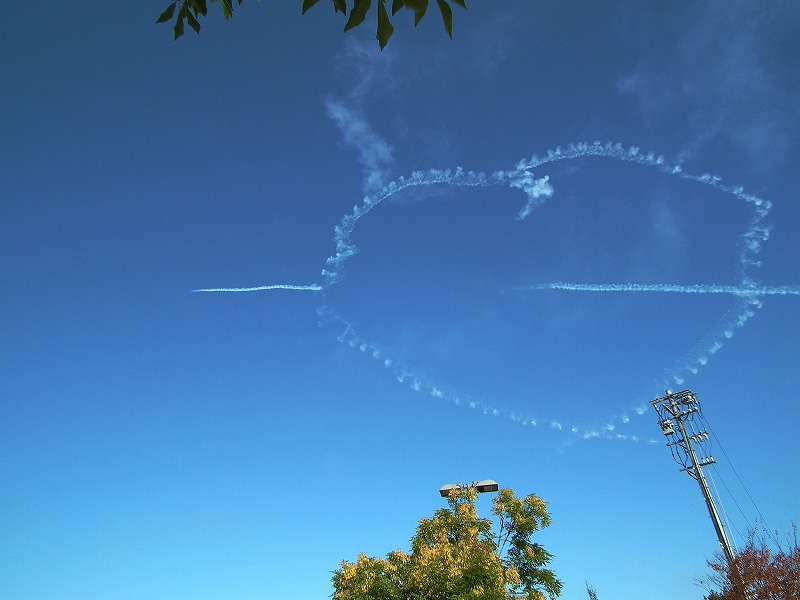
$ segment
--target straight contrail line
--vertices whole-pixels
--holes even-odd
[[[521,290],[558,290],[592,292],[650,292],[700,294],[727,294],[744,297],[775,295],[800,295],[800,286],[754,286],[750,287],[708,284],[679,285],[675,284],[637,284],[633,283],[619,284],[589,284],[556,282],[536,284],[515,288]]]
[[[322,286],[316,284],[304,285],[280,284],[273,284],[254,287],[220,288],[206,288],[191,290],[194,292],[248,292],[272,290],[284,290],[307,291],[318,291],[322,290]]]

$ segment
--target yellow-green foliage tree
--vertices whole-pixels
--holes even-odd
[[[549,526],[551,521],[544,501],[532,493],[524,499],[517,498],[511,489],[502,489],[495,498],[492,511],[499,526],[495,532],[491,519],[478,517],[474,503],[477,495],[475,489],[454,489],[448,497],[449,508],[437,510],[432,518],[421,520],[411,541],[411,554],[396,549],[384,558],[359,555],[355,562],[343,561],[333,576],[334,600],[504,600],[522,595],[531,599],[556,598],[560,593],[563,585],[546,566],[553,556],[539,545],[531,542],[531,535],[541,528]]]
[[[198,17],[207,15],[207,0],[171,0],[165,11],[158,18],[157,23],[171,22],[174,17],[174,38],[177,39],[183,35],[186,22],[198,34],[201,27]],[[389,12],[386,6],[387,0],[377,0],[377,30],[376,37],[382,50],[388,42],[394,31]],[[414,13],[415,27],[425,15],[428,7],[428,0],[392,0],[390,9],[392,18],[398,11],[404,8]],[[344,28],[345,32],[363,23],[372,6],[371,0],[352,0],[349,17]],[[465,0],[436,0],[447,33],[452,39],[452,10],[449,2],[466,9]],[[226,20],[233,15],[234,1],[240,6],[244,0],[210,0],[212,2],[220,2]],[[347,0],[331,0],[335,12],[347,16],[348,11]],[[319,2],[318,0],[302,0],[302,14]]]

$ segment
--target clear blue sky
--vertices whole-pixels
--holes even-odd
[[[585,581],[613,600],[702,598],[694,583],[718,545],[698,487],[673,461],[648,401],[668,388],[696,390],[713,433],[714,478],[735,541],[762,516],[769,528],[785,530],[800,517],[799,299],[800,15],[794,2],[604,3],[547,1],[471,2],[469,10],[454,9],[454,40],[446,39],[435,6],[416,30],[409,15],[397,15],[395,37],[380,54],[371,22],[345,35],[342,18],[323,2],[301,18],[299,1],[244,3],[227,24],[214,3],[201,31],[173,43],[170,28],[152,23],[167,2],[14,4],[0,23],[0,482],[0,596],[20,600],[325,598],[331,594],[330,573],[341,560],[406,548],[417,521],[443,505],[436,490],[444,483],[486,478],[547,500],[555,523],[537,539],[556,556],[551,565],[565,583],[563,599],[586,598]],[[475,171],[452,182],[486,186],[431,184],[431,169]],[[595,141],[620,143],[627,158],[590,156]],[[238,293],[192,293],[196,288],[303,287]],[[744,297],[731,292],[749,285],[786,293]],[[560,145],[563,157],[542,162]]]

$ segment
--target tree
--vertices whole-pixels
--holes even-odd
[[[156,22],[160,23],[169,22],[175,17],[174,36],[176,40],[183,35],[186,22],[198,34],[201,27],[198,17],[207,15],[207,0],[172,0]],[[376,37],[382,50],[388,42],[394,31],[386,5],[386,0],[378,0]],[[415,27],[426,14],[429,0],[392,0],[391,11],[392,16],[404,8],[414,12]],[[371,8],[371,0],[352,0],[352,6],[349,17],[344,28],[345,32],[363,23]],[[447,33],[452,40],[452,11],[449,2],[466,9],[465,0],[436,0]],[[233,0],[209,0],[213,3],[219,1],[226,21],[233,16]],[[347,0],[331,0],[335,11],[347,16]],[[320,1],[318,0],[303,0],[302,7],[303,14]],[[244,0],[235,0],[240,6]]]
[[[586,586],[588,598],[590,600],[598,600],[598,596],[596,590],[592,585],[587,582],[586,581]]]
[[[511,489],[502,489],[494,499],[492,511],[499,523],[498,531],[494,533],[491,519],[478,517],[474,504],[477,494],[474,489],[454,489],[448,496],[449,508],[437,510],[431,519],[421,519],[411,542],[411,554],[396,549],[384,558],[359,555],[355,562],[343,561],[333,576],[334,600],[465,600],[470,597],[485,600],[502,600],[522,594],[529,599],[555,598],[561,593],[562,585],[551,570],[544,568],[553,555],[529,540],[534,532],[551,524],[545,501],[532,494],[523,499],[517,498]]]
[[[707,587],[716,586],[721,591],[711,591],[706,600],[797,600],[800,596],[800,548],[798,544],[797,527],[793,526],[793,536],[787,538],[789,542],[785,547],[777,542],[771,545],[763,534],[749,533],[746,545],[742,550],[736,552],[733,563],[729,565],[723,555],[717,555],[713,560],[707,561],[713,573],[699,583]]]

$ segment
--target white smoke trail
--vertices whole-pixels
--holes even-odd
[[[395,358],[392,351],[357,334],[354,325],[327,306],[321,306],[316,310],[324,322],[336,321],[345,328],[337,338],[339,342],[343,343],[380,363],[393,374],[396,380],[416,392],[426,393],[433,398],[478,411],[487,416],[504,417],[522,426],[536,428],[542,424],[555,431],[567,431],[582,439],[603,438],[636,442],[643,441],[656,444],[655,440],[616,432],[615,420],[625,424],[629,422],[628,418],[623,416],[596,427],[589,427],[578,425],[564,425],[562,421],[551,418],[535,418],[531,416],[510,411],[475,399],[467,398],[451,390],[446,389],[432,382]],[[640,415],[644,413],[644,407],[634,409]]]
[[[734,288],[742,290],[755,289],[785,289],[788,295],[793,295],[793,287],[769,288],[757,285],[748,272],[761,264],[755,257],[769,238],[770,227],[763,223],[772,206],[771,202],[746,192],[743,187],[723,184],[721,178],[710,174],[694,175],[685,172],[680,165],[672,165],[662,156],[643,152],[636,146],[625,148],[620,144],[595,142],[591,144],[583,142],[549,150],[541,157],[536,155],[518,162],[514,168],[507,171],[497,171],[489,175],[479,172],[465,171],[460,167],[454,170],[432,170],[415,172],[408,178],[400,177],[373,194],[367,195],[334,229],[336,252],[327,259],[327,266],[322,272],[326,287],[339,282],[344,275],[343,268],[347,260],[358,252],[351,238],[354,230],[360,219],[381,203],[398,192],[412,187],[442,184],[456,187],[467,186],[474,187],[500,185],[521,189],[529,198],[516,217],[523,218],[554,194],[547,176],[536,179],[533,171],[552,162],[588,157],[598,157],[638,164],[656,169],[668,175],[706,185],[746,203],[753,211],[748,227],[739,237],[737,256],[741,280]],[[739,293],[736,304],[696,346],[670,369],[666,369],[666,382],[682,383],[687,373],[697,373],[699,367],[707,364],[709,355],[717,352],[725,341],[754,314],[754,309],[763,306],[755,293]]]
[[[750,271],[761,264],[756,258],[769,237],[770,227],[763,223],[772,206],[771,202],[748,193],[742,187],[723,184],[720,178],[709,174],[695,175],[684,172],[681,166],[668,163],[663,156],[643,152],[637,147],[624,148],[621,144],[583,142],[549,150],[542,158],[536,155],[518,162],[513,169],[486,174],[461,169],[417,171],[384,184],[392,149],[381,140],[357,114],[349,111],[341,103],[328,103],[329,113],[343,132],[346,143],[356,148],[365,171],[365,196],[334,228],[335,252],[328,257],[321,273],[324,282],[305,286],[270,285],[247,288],[207,288],[194,291],[221,292],[245,292],[279,289],[321,292],[342,281],[347,260],[358,252],[351,237],[359,221],[384,201],[398,193],[414,187],[441,185],[460,187],[508,186],[522,191],[529,197],[515,217],[522,220],[554,194],[548,175],[536,178],[534,171],[554,161],[593,157],[629,162],[656,169],[668,175],[706,185],[747,204],[753,210],[747,228],[739,237],[737,256],[741,279],[736,285],[610,284],[549,283],[532,285],[528,289],[560,289],[574,291],[616,292],[663,292],[697,294],[730,294],[736,298],[735,304],[695,346],[670,369],[665,370],[665,382],[683,383],[686,373],[696,374],[735,332],[746,323],[762,305],[761,296],[776,295],[791,296],[800,294],[798,286],[762,286],[751,277]],[[626,412],[597,427],[567,426],[556,420],[521,416],[472,400],[468,401],[429,382],[393,359],[389,351],[356,335],[350,322],[323,306],[319,314],[346,327],[339,340],[382,362],[399,380],[417,391],[427,391],[431,396],[475,408],[488,415],[505,416],[516,422],[533,427],[539,422],[548,423],[551,429],[566,430],[583,439],[601,438],[645,441],[638,437],[617,432],[616,421],[623,425],[631,422]],[[642,404],[631,410],[640,416],[646,410]]]
[[[330,100],[326,104],[328,114],[343,134],[345,144],[355,149],[364,174],[363,187],[363,192],[371,192],[381,188],[388,179],[392,162],[392,147],[372,129],[370,125],[361,117],[357,111],[347,107],[341,102]]]
[[[460,166],[454,170],[443,170],[415,171],[407,178],[402,176],[390,182],[377,191],[364,197],[361,204],[354,206],[353,211],[343,217],[340,223],[334,230],[336,252],[327,259],[328,268],[322,271],[327,286],[336,283],[342,278],[341,268],[358,250],[351,240],[351,235],[359,220],[384,201],[395,194],[411,187],[438,185],[477,187],[500,185],[520,189],[529,197],[526,203],[520,210],[516,218],[524,218],[553,195],[553,188],[549,183],[549,177],[534,178],[534,169],[552,162],[587,157],[600,157],[635,163],[655,168],[664,173],[710,186],[747,203],[753,210],[753,216],[747,230],[740,236],[739,263],[743,273],[759,263],[752,257],[760,252],[762,244],[769,238],[770,228],[762,224],[772,206],[770,202],[745,192],[742,186],[730,186],[721,183],[721,178],[708,174],[697,176],[685,173],[680,165],[670,165],[663,156],[652,153],[642,153],[638,147],[625,148],[620,144],[596,142],[592,144],[584,142],[548,150],[545,156],[534,155],[529,159],[523,159],[512,169],[505,171],[497,171],[489,175],[480,172],[464,171]],[[744,274],[742,288],[750,280]]]
[[[531,173],[523,172],[522,176],[510,183],[511,187],[522,189],[529,197],[527,202],[519,212],[517,216],[517,220],[523,220],[536,208],[553,195],[554,191],[548,176],[543,177],[539,179],[535,179]]]
[[[394,194],[410,188],[423,186],[442,185],[457,187],[486,187],[496,185],[502,185],[520,189],[528,196],[528,201],[518,214],[518,220],[528,215],[533,207],[540,205],[554,193],[547,176],[536,180],[529,169],[519,166],[512,171],[497,171],[488,176],[482,172],[464,171],[460,166],[453,170],[441,170],[415,171],[408,177],[401,176],[373,194],[365,196],[361,204],[355,206],[350,214],[345,215],[339,225],[334,228],[334,238],[337,251],[327,259],[326,263],[330,268],[323,269],[322,274],[328,286],[339,282],[342,276],[341,269],[345,262],[357,253],[357,248],[350,238],[359,220]]]
[[[800,286],[760,286],[746,287],[725,285],[703,284],[684,285],[670,284],[637,284],[633,283],[619,284],[589,284],[556,282],[536,284],[515,288],[519,290],[557,290],[591,292],[646,292],[696,294],[728,294],[736,296],[751,297],[774,295],[786,296],[791,295],[800,295]]]
[[[282,284],[272,284],[253,287],[219,288],[203,288],[192,290],[192,292],[230,292],[237,293],[263,291],[274,290],[315,291],[320,291],[324,288],[317,284],[304,285]]]

